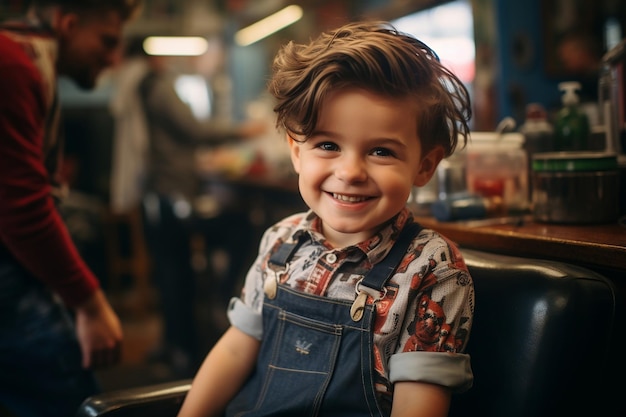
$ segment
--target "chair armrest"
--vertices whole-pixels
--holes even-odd
[[[191,385],[191,379],[159,384],[108,392],[95,395],[88,398],[83,402],[78,411],[76,417],[137,417],[141,416],[162,417],[174,417],[178,412]]]

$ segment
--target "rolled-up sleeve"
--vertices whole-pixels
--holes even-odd
[[[470,357],[468,354],[439,352],[420,352],[406,352],[395,354],[390,357],[389,368],[389,376],[390,382],[394,383],[403,381],[424,382],[441,385],[450,389],[454,392],[464,392],[473,386],[473,375],[470,364]]]
[[[238,298],[233,298],[230,302],[227,314],[231,325],[235,327],[258,340],[262,340],[263,332],[262,314],[248,306]]]

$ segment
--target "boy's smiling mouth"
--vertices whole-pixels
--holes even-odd
[[[334,199],[336,199],[343,202],[356,203],[365,201],[370,199],[372,197],[365,196],[361,196],[349,195],[334,193],[330,193]]]

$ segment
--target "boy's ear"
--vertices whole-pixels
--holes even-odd
[[[434,174],[439,164],[444,156],[444,150],[442,146],[436,146],[424,155],[420,163],[420,166],[417,174],[414,180],[414,186],[421,187],[427,184]]]
[[[299,174],[300,172],[300,147],[298,143],[287,133],[286,138],[290,148],[290,153],[292,164],[296,173]]]

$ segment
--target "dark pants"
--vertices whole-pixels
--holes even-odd
[[[18,417],[62,417],[73,416],[84,399],[98,392],[99,387],[92,372],[82,369],[80,348],[75,333],[73,321],[65,308],[51,292],[14,261],[8,253],[0,247],[0,409],[5,408]]]

